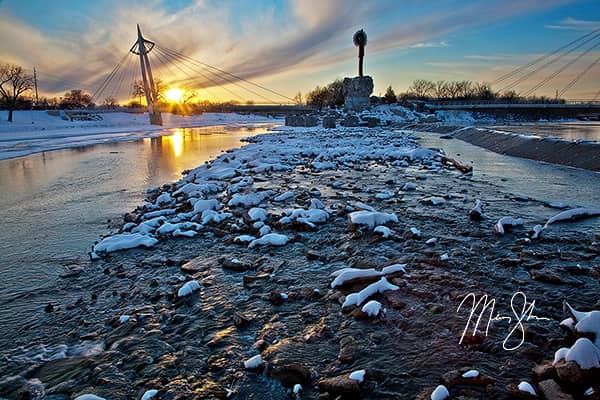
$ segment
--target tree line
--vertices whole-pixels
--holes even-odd
[[[396,94],[391,85],[387,89],[384,95],[373,100],[385,103],[393,103],[414,100],[439,100],[443,101],[454,100],[476,100],[491,101],[495,100],[510,101],[531,101],[547,103],[564,103],[564,99],[555,99],[543,96],[523,97],[513,90],[500,93],[493,90],[490,84],[485,82],[475,82],[467,80],[457,81],[448,81],[442,80],[436,81],[417,79],[412,82],[407,91]],[[343,105],[344,101],[343,85],[341,79],[337,79],[333,82],[324,86],[318,86],[306,94],[306,104],[317,107],[337,107]]]

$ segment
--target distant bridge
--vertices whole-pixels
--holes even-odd
[[[516,102],[480,101],[444,101],[436,102],[434,101],[425,103],[425,108],[431,111],[446,110],[458,110],[488,113],[496,115],[518,114],[532,118],[589,118],[596,119],[600,118],[600,101],[585,103],[570,102],[566,103],[538,103]]]

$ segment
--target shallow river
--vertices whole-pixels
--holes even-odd
[[[267,126],[230,128],[222,127],[174,129],[170,135],[127,142],[122,142],[41,153],[15,159],[0,161],[0,253],[1,257],[0,272],[2,282],[0,289],[0,337],[13,326],[25,323],[36,314],[31,311],[42,309],[56,294],[52,290],[56,278],[65,271],[65,265],[74,264],[88,259],[87,253],[90,247],[101,235],[109,232],[108,221],[117,219],[143,202],[147,189],[180,179],[182,170],[193,168],[218,155],[224,150],[242,145],[242,138],[266,132]]]

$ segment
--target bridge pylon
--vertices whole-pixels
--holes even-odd
[[[156,43],[145,39],[142,35],[139,24],[137,24],[137,32],[138,36],[137,40],[133,45],[129,51],[139,56],[144,93],[146,98],[150,122],[153,125],[162,125],[162,116],[157,106],[158,98],[158,93],[156,84],[153,78],[152,71],[149,59],[148,54],[154,47]]]

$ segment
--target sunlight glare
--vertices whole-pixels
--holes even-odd
[[[171,88],[165,92],[165,96],[168,101],[171,102],[177,103],[178,101],[179,103],[182,98],[184,93],[182,89],[176,88]]]

